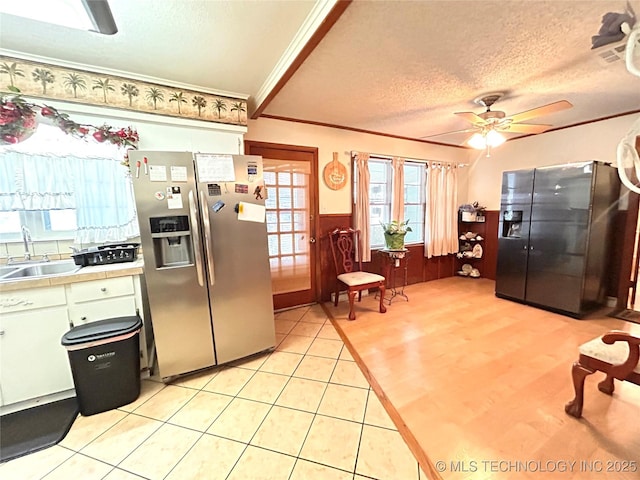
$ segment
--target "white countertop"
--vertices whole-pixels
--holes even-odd
[[[110,278],[133,275],[141,275],[143,272],[143,267],[144,263],[142,258],[138,258],[135,262],[131,262],[92,266],[83,267],[74,272],[64,273],[42,277],[0,281],[0,292],[14,291],[29,288],[43,287]]]

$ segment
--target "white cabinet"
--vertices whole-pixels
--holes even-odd
[[[119,277],[108,279],[96,280],[79,283],[73,283],[68,286],[69,312],[71,323],[75,326],[107,318],[136,315],[136,304],[133,277]]]
[[[122,277],[112,278],[73,283],[67,285],[67,295],[70,321],[72,326],[76,326],[95,321],[115,317],[139,315],[145,322],[142,300],[140,280],[140,276],[124,276]],[[143,370],[148,368],[148,357],[146,343],[145,328],[140,331],[140,348],[141,366]]]
[[[71,283],[64,285],[28,288],[0,293],[0,404],[4,410],[14,410],[19,402],[38,402],[39,397],[68,391],[74,387],[66,348],[61,345],[61,338],[71,327],[98,320],[115,317],[139,315],[145,322],[140,278],[137,274],[127,276]],[[146,371],[149,367],[145,327],[140,331],[140,368]]]
[[[55,286],[0,294],[0,387],[2,391],[2,405],[7,405],[68,390],[74,387],[66,349],[62,346],[60,340],[64,333],[69,330],[69,321],[66,304],[65,290],[63,286]]]

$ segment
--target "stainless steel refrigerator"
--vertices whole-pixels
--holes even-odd
[[[498,253],[496,279],[496,296],[519,301],[577,317],[581,317],[604,303],[608,279],[607,275],[611,254],[610,243],[620,184],[614,167],[600,162],[585,162],[525,170],[503,172],[500,221],[498,236]]]
[[[131,151],[129,155],[138,215],[150,309],[160,377],[166,378],[239,359],[275,346],[275,331],[264,206],[265,191],[261,156],[198,154],[183,152]]]

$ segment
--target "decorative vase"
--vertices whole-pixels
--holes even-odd
[[[404,241],[406,233],[394,233],[392,234],[384,232],[386,246],[388,250],[400,250],[404,249]]]

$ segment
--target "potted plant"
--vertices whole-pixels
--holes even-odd
[[[383,228],[386,246],[387,249],[392,250],[400,250],[404,249],[404,241],[406,233],[412,231],[411,227],[408,226],[409,220],[401,222],[394,220],[388,223],[380,223]]]
[[[485,215],[486,207],[482,206],[481,206],[477,201],[472,204],[475,210],[476,217],[476,221],[479,222],[484,222],[485,220]]]

